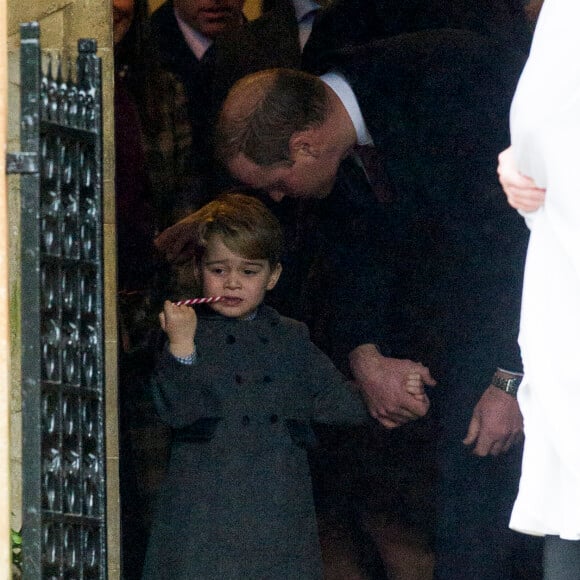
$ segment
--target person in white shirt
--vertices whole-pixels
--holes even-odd
[[[580,149],[580,69],[577,59],[580,48],[580,39],[576,29],[580,13],[580,4],[575,0],[545,0],[540,13],[530,54],[513,99],[510,121],[512,146],[499,156],[498,174],[510,204],[522,212],[531,231],[526,263],[519,338],[524,366],[524,378],[517,396],[524,418],[525,445],[521,480],[510,523],[512,529],[528,534],[545,537],[544,552],[544,577],[548,580],[577,580],[580,576],[580,426],[577,415],[580,404],[580,376],[577,366],[577,358],[580,351],[580,188],[578,184],[578,157]]]

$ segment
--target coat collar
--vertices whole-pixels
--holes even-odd
[[[236,324],[245,322],[245,321],[233,318],[226,317],[216,312],[206,305],[200,305],[196,307],[196,311],[199,318],[203,320],[219,320],[229,324]],[[262,304],[258,309],[256,318],[253,320],[260,321],[264,321],[273,325],[277,325],[280,321],[280,314],[272,307]]]

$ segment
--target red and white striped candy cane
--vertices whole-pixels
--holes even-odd
[[[224,298],[221,296],[214,296],[212,297],[204,297],[189,299],[181,300],[174,303],[176,306],[187,305],[192,305],[208,303],[214,303],[219,301]]]

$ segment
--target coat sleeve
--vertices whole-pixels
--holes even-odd
[[[156,410],[161,420],[172,428],[180,428],[192,424],[199,419],[207,417],[217,417],[221,414],[219,401],[208,382],[204,380],[202,368],[198,364],[190,365],[180,364],[165,347],[150,381],[149,388]]]
[[[359,345],[367,343],[377,344],[385,355],[392,355],[393,338],[397,328],[393,321],[400,278],[404,224],[398,223],[395,215],[378,204],[366,181],[351,159],[346,159],[341,165],[335,187],[331,195],[319,209],[316,224],[323,242],[317,262],[310,272],[307,291],[308,301],[305,305],[305,316],[313,332],[314,340],[343,371],[348,370],[348,354]]]
[[[372,421],[364,402],[355,385],[350,381],[335,367],[330,359],[317,347],[310,341],[308,329],[305,324],[299,324],[299,341],[304,343],[301,354],[303,365],[304,379],[307,383],[308,390],[314,402],[312,420],[323,423],[346,424],[363,424]]]

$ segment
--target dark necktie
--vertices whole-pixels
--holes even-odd
[[[351,154],[340,164],[334,189],[332,195],[341,200],[353,208],[370,207],[374,205],[377,200],[365,172],[360,159],[357,155]],[[349,213],[350,209],[344,212]]]
[[[374,193],[377,200],[381,203],[387,203],[392,197],[384,177],[384,172],[381,168],[381,161],[380,156],[374,146],[366,145],[355,145],[353,153],[353,157],[360,162],[365,172],[368,181]]]

